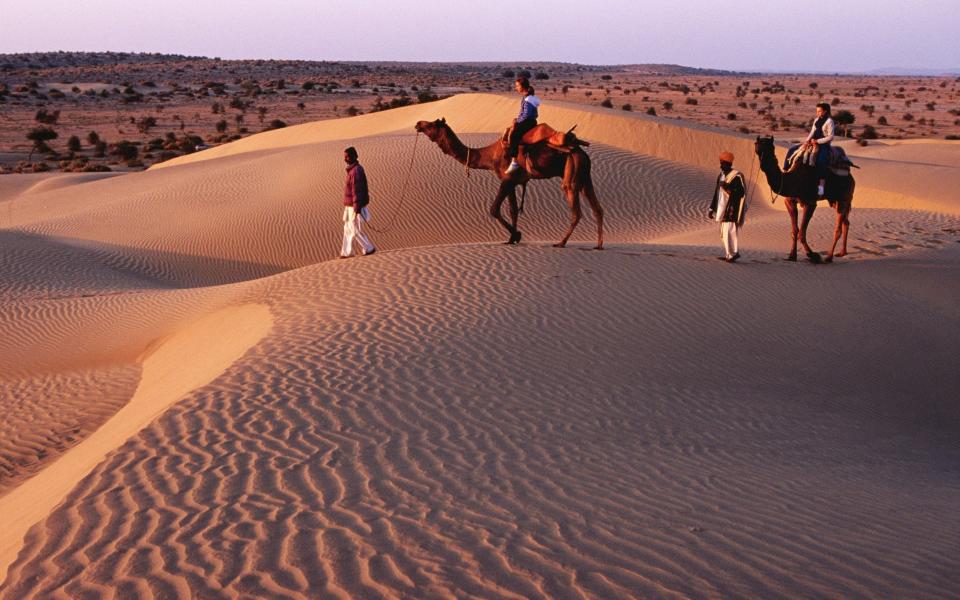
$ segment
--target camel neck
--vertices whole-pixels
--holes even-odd
[[[462,143],[456,134],[448,127],[445,135],[439,137],[438,144],[443,152],[452,157],[462,164],[474,169],[493,169],[493,164],[490,155],[490,146],[482,148],[477,148],[469,147]]]

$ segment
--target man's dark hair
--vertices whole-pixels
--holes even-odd
[[[354,146],[353,148],[352,146],[345,149],[344,152],[354,159],[354,160],[358,158],[358,153]]]
[[[822,108],[828,116],[831,115],[831,105],[828,103],[823,102],[825,103],[819,103],[816,105],[818,108]]]

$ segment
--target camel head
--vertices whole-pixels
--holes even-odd
[[[416,131],[420,133],[424,133],[430,140],[436,142],[442,131],[448,128],[444,117],[433,121],[419,121],[415,126]]]
[[[763,156],[773,154],[774,150],[774,137],[769,135],[767,136],[757,136],[755,144],[755,152],[757,156],[762,158]]]

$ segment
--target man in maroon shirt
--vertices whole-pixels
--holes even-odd
[[[344,160],[347,165],[347,176],[343,201],[343,212],[344,234],[340,258],[350,258],[353,254],[353,243],[355,239],[361,244],[363,256],[375,253],[375,247],[363,231],[363,223],[370,220],[370,214],[367,205],[369,201],[369,195],[367,181],[363,167],[358,163],[358,153],[354,147],[349,147],[344,150]]]

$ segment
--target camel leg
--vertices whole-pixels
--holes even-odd
[[[820,255],[811,249],[807,242],[806,234],[809,223],[816,209],[816,202],[803,203],[803,209],[799,231],[799,241],[807,256],[810,261],[816,264],[821,262]]]
[[[597,224],[597,229],[598,241],[595,249],[603,249],[603,221],[604,213],[596,196],[592,181],[588,179],[583,189],[583,193],[587,199]]]
[[[784,196],[784,203],[791,221],[791,248],[786,259],[787,261],[797,261],[797,243],[799,230],[798,223],[798,218],[797,199]]]
[[[850,224],[849,215],[852,207],[850,201],[843,203],[842,213],[837,217],[841,219],[842,237],[841,250],[835,255],[843,258],[847,253],[847,242]]]
[[[562,240],[554,245],[556,247],[564,247],[582,216],[579,194],[572,186],[565,190],[570,211],[571,220],[568,228]]]
[[[519,215],[516,188],[515,186],[510,192],[507,197],[508,203],[508,210],[510,218],[510,222],[514,230],[517,230],[518,217]]]
[[[837,242],[840,241],[840,235],[843,229],[843,202],[839,201],[836,203],[837,213],[837,221],[833,228],[833,244],[830,245],[830,250],[827,254],[827,257],[823,259],[823,262],[833,262],[834,251],[837,249]]]
[[[521,235],[514,225],[504,219],[501,213],[501,208],[504,200],[515,192],[515,184],[510,181],[502,181],[497,194],[490,208],[490,215],[494,218],[511,234],[507,244],[514,244],[519,242]]]

